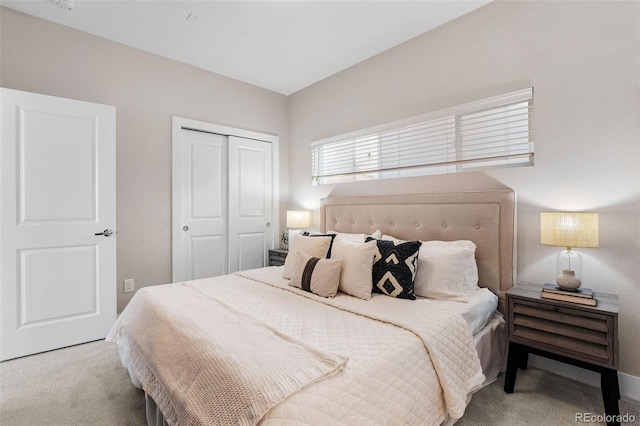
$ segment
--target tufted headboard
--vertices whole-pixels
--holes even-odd
[[[515,204],[515,193],[511,190],[496,190],[494,191],[377,196],[330,197],[322,199],[321,214],[321,231],[331,230],[349,233],[371,233],[378,229],[383,233],[405,240],[437,240],[450,241],[463,239],[472,241],[477,245],[476,254],[479,277],[479,286],[488,288],[499,297],[499,310],[504,314],[506,310],[505,292],[514,285]]]

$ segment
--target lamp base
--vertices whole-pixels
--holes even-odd
[[[577,290],[581,285],[581,280],[575,276],[575,271],[568,269],[563,269],[561,274],[556,278],[556,284],[564,290],[573,291]]]

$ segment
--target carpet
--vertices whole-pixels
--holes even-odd
[[[116,345],[103,341],[97,341],[0,363],[0,425],[5,426],[65,426],[69,425],[146,426],[144,393],[131,384],[127,371],[120,362]],[[476,393],[466,411],[465,416],[456,424],[461,426],[576,425],[576,413],[588,413],[592,415],[602,415],[603,408],[600,390],[535,368],[518,372],[514,394],[503,393],[503,375],[495,382]],[[640,402],[624,399],[620,401],[621,414],[628,413],[635,416],[635,422],[630,424],[640,425]]]
[[[121,365],[116,344],[98,341],[7,361],[0,363],[0,424],[4,426],[30,426],[43,425],[52,426],[83,425],[146,425],[144,393],[131,384],[127,370]]]
[[[604,406],[600,389],[535,368],[525,370],[518,370],[514,393],[508,394],[503,391],[504,374],[501,374],[496,382],[482,389],[474,395],[463,417],[456,426],[504,426],[521,425],[525,426],[544,425],[574,425],[582,423],[593,425],[607,425],[604,421],[594,421],[584,422],[579,419],[597,420],[596,416],[604,416]],[[632,414],[636,420],[632,423],[620,423],[624,425],[640,425],[640,402],[624,398],[619,401],[620,414]]]

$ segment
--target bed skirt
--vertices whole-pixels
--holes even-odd
[[[145,393],[146,407],[146,412],[147,424],[150,426],[169,426],[164,417],[162,413],[153,399],[149,395]]]
[[[474,343],[477,350],[485,379],[482,386],[484,387],[496,381],[498,375],[506,369],[507,348],[508,344],[506,323],[501,313],[496,312],[483,329],[474,335]]]

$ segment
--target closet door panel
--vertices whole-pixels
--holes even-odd
[[[229,173],[229,272],[263,267],[267,264],[266,253],[273,236],[271,223],[272,201],[272,172],[271,143],[245,138],[229,136]]]
[[[217,134],[181,129],[178,143],[174,142],[174,199],[174,212],[178,217],[174,217],[173,234],[173,281],[183,281],[219,275],[228,274],[227,203],[227,137]]]

